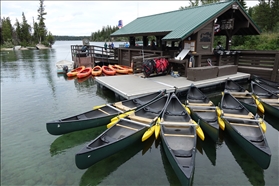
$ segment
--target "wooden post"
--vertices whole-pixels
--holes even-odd
[[[239,53],[236,53],[235,56],[234,61],[234,65],[237,65],[238,66],[239,57]]]
[[[275,55],[275,59],[273,69],[271,76],[271,81],[275,81],[276,80],[277,72],[278,74],[279,62],[279,53],[278,51]]]

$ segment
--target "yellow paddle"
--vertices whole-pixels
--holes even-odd
[[[131,110],[131,111],[126,112],[115,117],[111,119],[111,121],[108,125],[107,123],[107,128],[109,128],[115,124],[122,118],[126,117],[131,114],[135,112],[135,110]]]
[[[196,125],[196,131],[199,137],[203,142],[205,138],[203,131],[199,125],[193,120],[191,118],[192,123]]]
[[[191,114],[191,112],[189,108],[186,106],[188,105],[182,104],[186,110],[188,114]]]
[[[153,135],[154,131],[155,131],[155,127],[158,122],[158,117],[156,117],[153,121],[152,123],[154,123],[155,120],[156,122],[156,124],[152,126],[143,134],[142,138],[142,142],[146,140]]]
[[[260,101],[259,101],[255,95],[252,95],[252,96],[255,101],[258,108],[261,113],[264,113],[264,108]]]
[[[259,121],[259,123],[264,133],[266,132],[266,125],[264,121],[262,121],[264,120],[260,118]]]
[[[158,139],[160,132],[160,116],[157,120],[157,121],[155,125],[155,138]]]

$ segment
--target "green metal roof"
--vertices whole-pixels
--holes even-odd
[[[111,34],[111,37],[118,37],[132,35],[150,35],[150,33],[164,33],[165,36],[161,40],[177,40],[184,39],[188,36],[192,34],[192,32],[200,26],[206,23],[210,20],[214,20],[220,13],[225,11],[231,8],[231,5],[236,1],[227,1],[223,2],[194,7],[181,10],[174,11],[153,15],[142,17],[140,17],[133,21],[128,24],[122,28]]]

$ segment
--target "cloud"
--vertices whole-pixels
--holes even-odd
[[[45,0],[44,2],[46,15],[45,18],[45,23],[48,30],[54,35],[84,36],[88,36],[92,33],[102,29],[103,26],[117,26],[119,20],[123,21],[124,26],[139,17],[145,16],[177,10],[182,6],[188,6],[190,1],[55,1]],[[37,22],[38,15],[39,1],[9,1],[1,0],[1,17],[9,17],[14,25],[17,18],[20,23],[22,22],[22,12],[24,12],[26,18],[31,27],[33,24],[33,17],[35,22]],[[254,1],[246,1],[248,6],[254,6],[259,2],[256,0]]]

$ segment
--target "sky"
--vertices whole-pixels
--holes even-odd
[[[119,20],[122,20],[124,26],[136,19],[136,18],[165,12],[178,10],[182,6],[189,6],[189,1],[186,0],[182,1],[94,1],[90,0],[84,1],[63,1],[45,0],[44,3],[46,15],[45,16],[45,24],[47,28],[53,35],[66,36],[90,36],[92,32],[96,32],[107,26],[117,26]],[[39,0],[26,1],[22,0],[18,1],[10,0],[1,0],[1,19],[9,17],[12,24],[15,24],[17,18],[20,24],[22,21],[22,13],[24,13],[29,25],[33,27],[33,18],[36,23],[37,21],[38,13],[37,11],[40,4]],[[245,0],[248,7],[257,5],[259,1],[257,0]]]

